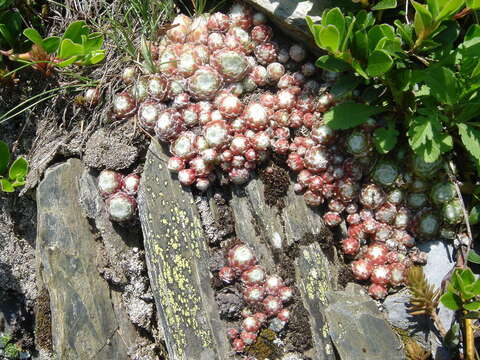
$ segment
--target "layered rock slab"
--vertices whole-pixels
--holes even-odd
[[[125,321],[126,315],[118,305],[117,297],[112,295],[108,285],[101,277],[96,266],[96,241],[94,233],[80,202],[79,182],[86,170],[79,159],[72,159],[48,170],[37,191],[38,223],[36,246],[39,288],[45,288],[49,291],[52,322],[53,349],[59,359],[128,359],[128,351],[135,339],[131,327],[127,326]]]
[[[158,313],[160,326],[163,330],[169,358],[173,360],[192,359],[208,360],[223,359],[230,359],[232,354],[226,335],[226,329],[219,317],[219,313],[210,284],[210,273],[207,266],[208,254],[206,246],[207,242],[203,232],[200,218],[191,193],[188,189],[184,189],[166,168],[166,157],[160,145],[155,140],[150,146],[145,164],[139,195],[139,211],[144,237],[147,266]]]
[[[291,183],[283,199],[285,206],[281,211],[276,207],[268,205],[265,196],[265,186],[260,178],[255,178],[243,187],[238,187],[234,190],[231,203],[235,220],[236,235],[245,242],[255,248],[257,253],[261,254],[261,263],[269,269],[275,269],[275,258],[282,254],[293,259],[294,284],[300,292],[300,299],[308,313],[313,341],[313,352],[307,355],[314,359],[335,359],[333,348],[328,333],[328,326],[325,318],[324,309],[328,304],[326,293],[334,289],[338,270],[334,263],[329,261],[322,250],[320,243],[329,233],[319,213],[308,207],[302,197],[294,193]],[[295,248],[296,256],[288,253],[291,248]],[[283,264],[278,264],[281,272]]]
[[[401,360],[405,359],[402,342],[389,325],[373,300],[367,295],[362,287],[357,284],[349,283],[344,291],[329,292],[327,296],[330,304],[325,311],[326,316],[329,326],[329,333],[341,359],[348,360],[382,360],[386,359],[393,360]]]

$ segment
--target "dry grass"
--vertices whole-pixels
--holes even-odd
[[[14,111],[26,110],[19,115],[0,124],[0,130],[3,138],[15,146],[21,143],[19,152],[26,153],[30,163],[31,171],[27,179],[27,184],[22,193],[36,186],[49,164],[59,156],[82,156],[84,145],[92,133],[100,127],[107,127],[112,131],[123,124],[109,123],[109,113],[112,96],[121,88],[120,75],[126,65],[139,58],[137,49],[142,37],[154,40],[158,26],[170,21],[175,11],[173,0],[66,0],[62,2],[49,1],[49,13],[45,20],[45,36],[61,35],[70,23],[77,20],[85,20],[92,29],[105,35],[104,47],[107,51],[105,60],[97,66],[85,67],[72,66],[66,69],[58,70],[50,78],[46,78],[31,69],[24,69],[17,75],[20,81],[16,86],[0,88],[0,106],[0,110],[5,112],[21,104],[20,108]],[[99,86],[102,94],[102,100],[96,107],[90,108],[77,104],[76,99],[87,85]],[[29,106],[41,99],[37,106]],[[51,93],[46,92],[53,89],[58,89]],[[127,44],[131,45],[129,50]]]

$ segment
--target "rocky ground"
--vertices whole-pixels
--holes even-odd
[[[223,284],[211,274],[225,265],[226,251],[241,239],[256,251],[262,265],[282,276],[286,284],[294,288],[294,299],[290,306],[292,320],[281,336],[265,329],[256,345],[247,354],[257,359],[404,359],[403,341],[410,336],[431,352],[435,359],[448,359],[429,323],[410,316],[406,310],[407,296],[405,290],[389,295],[382,304],[371,299],[360,285],[352,283],[353,277],[336,248],[340,234],[333,233],[323,225],[320,211],[311,209],[293,191],[291,177],[282,159],[273,158],[258,170],[258,175],[245,186],[216,186],[204,194],[183,189],[165,168],[166,157],[161,147],[139,131],[133,121],[110,123],[102,121],[107,110],[104,105],[101,111],[82,107],[71,98],[56,98],[55,103],[24,115],[22,119],[2,125],[2,140],[15,144],[15,155],[26,154],[31,164],[31,175],[20,197],[0,193],[0,333],[9,334],[25,352],[22,356],[43,359],[194,359],[236,359],[225,336],[227,329],[239,323],[243,302],[240,286]],[[96,177],[101,169],[142,174],[142,189],[139,195],[139,219],[125,226],[110,222],[96,184]],[[454,264],[452,245],[436,240],[420,244],[429,257],[424,271],[429,281],[437,287]],[[304,41],[306,32],[296,25],[313,10],[311,6],[293,8],[276,6],[276,2],[252,1],[275,19],[292,36]],[[31,89],[2,88],[0,108],[4,110],[19,102],[28,91],[36,92],[41,83],[34,72],[27,72],[21,80]],[[452,313],[442,308],[440,314],[445,325],[451,323]]]

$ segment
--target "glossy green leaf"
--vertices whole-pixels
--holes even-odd
[[[13,35],[6,26],[5,24],[0,24],[0,41],[3,38],[6,43],[5,45],[10,46],[12,49],[15,43],[15,38]]]
[[[426,85],[431,89],[431,94],[441,103],[451,105],[455,104],[457,102],[459,94],[459,86],[457,78],[454,72],[446,67],[430,67],[427,72],[427,76],[425,78]]]
[[[480,37],[480,25],[478,24],[472,24],[468,29],[464,36],[464,41],[467,41]]]
[[[450,292],[445,292],[440,298],[440,302],[446,307],[452,310],[456,311],[462,309],[462,304],[461,299],[457,295]]]
[[[330,71],[339,72],[345,71],[349,69],[350,69],[350,67],[347,63],[342,60],[338,59],[333,56],[329,55],[325,55],[318,58],[315,63],[317,67],[319,67]]]
[[[443,3],[438,15],[435,18],[436,21],[441,21],[450,17],[453,15],[464,5],[465,1],[463,0],[448,0]]]
[[[429,12],[433,15],[431,16],[434,17],[438,15],[439,11],[440,2],[445,1],[443,0],[428,0],[426,1]]]
[[[74,43],[69,39],[65,39],[61,41],[58,57],[62,59],[67,60],[72,57],[76,56],[80,56],[84,54],[82,45]]]
[[[366,33],[362,30],[359,30],[354,33],[353,38],[351,49],[352,55],[357,59],[361,61],[365,61],[366,63],[368,56],[368,38]]]
[[[91,54],[91,57],[89,58],[88,65],[94,65],[101,62],[105,57],[105,52],[104,50],[100,50]]]
[[[384,38],[390,39],[394,39],[395,35],[394,34],[393,28],[388,25],[384,24],[380,24],[382,25],[376,25],[369,29],[368,34],[367,32],[368,38],[368,43],[369,51],[372,52],[374,51],[379,41]]]
[[[23,31],[23,34],[33,43],[42,47],[43,49],[43,41],[42,37],[38,31],[32,28],[28,28]]]
[[[91,52],[92,51],[96,51],[101,49],[104,41],[104,36],[100,33],[93,33],[88,36],[83,44],[85,53]]]
[[[0,10],[3,10],[8,8],[12,6],[14,0],[0,0]]]
[[[306,16],[306,21],[309,28],[314,38],[316,45],[320,47],[321,49],[322,45],[320,39],[320,32],[323,27],[321,25],[317,25],[313,23],[313,21],[310,16]]]
[[[14,192],[15,189],[14,188],[11,183],[7,179],[3,178],[0,178],[0,189],[4,192]]]
[[[468,261],[469,261],[476,264],[480,264],[480,255],[475,252],[474,250],[470,250],[468,256]]]
[[[347,129],[355,127],[365,122],[371,116],[382,112],[381,109],[368,105],[351,102],[345,102],[335,106],[327,112],[325,113],[323,118],[326,124],[335,130]]]
[[[480,317],[480,312],[478,311],[469,311],[468,313],[464,315],[464,318],[471,319],[473,319],[478,320]]]
[[[353,30],[355,26],[356,18],[347,17],[346,20],[346,26],[347,30],[341,43],[340,47],[340,51],[343,52],[345,51],[347,46],[349,43],[353,33]]]
[[[471,210],[469,216],[469,222],[471,225],[475,225],[479,223],[480,221],[480,204],[476,204]],[[480,256],[478,255],[476,256],[479,256],[479,262],[480,260]],[[479,263],[480,265],[480,262]]]
[[[71,65],[76,62],[78,58],[77,56],[73,56],[66,60],[60,62],[56,64],[56,66],[61,67],[66,67]]]
[[[414,26],[417,37],[422,37],[425,32],[429,30],[431,26],[433,21],[432,16],[426,6],[419,3],[413,0],[410,0],[416,11],[414,18]]]
[[[375,130],[373,136],[374,144],[378,153],[382,154],[386,154],[392,150],[396,146],[399,133],[395,128],[394,122],[392,121],[387,128],[382,127]]]
[[[53,37],[49,37],[43,40],[43,47],[45,51],[49,54],[51,54],[55,53],[58,49],[60,45],[60,42],[61,38],[57,36],[51,36]]]
[[[394,23],[397,28],[397,30],[402,39],[408,46],[412,46],[414,44],[413,35],[413,27],[409,24],[403,23],[399,20],[395,20]]]
[[[480,9],[480,0],[466,0],[467,7],[471,9],[476,10]]]
[[[372,10],[380,10],[391,9],[396,8],[397,4],[397,1],[395,0],[381,0],[381,1],[376,4],[376,5],[372,7]]]
[[[62,40],[69,40],[72,42],[76,43],[81,44],[82,39],[81,38],[82,35],[86,35],[89,33],[88,26],[87,26],[85,21],[81,20],[73,22],[67,27],[67,28],[63,35]]]
[[[463,104],[460,111],[456,117],[455,116],[455,121],[463,123],[463,122],[467,122],[477,117],[480,112],[480,102],[470,102]]]
[[[450,135],[444,133],[442,125],[447,119],[443,114],[434,109],[419,109],[419,114],[413,118],[407,133],[410,145],[417,155],[421,156],[425,162],[433,162],[437,160],[442,153],[450,151],[453,145],[452,139]]]
[[[480,301],[474,301],[467,304],[464,304],[464,308],[470,311],[473,311],[480,310]]]
[[[16,180],[12,183],[13,188],[14,187],[15,188],[20,187],[25,185],[26,183],[25,179],[18,179]]]
[[[472,271],[471,269],[458,269],[457,271],[462,280],[465,285],[473,284],[475,281],[475,276]]]
[[[356,22],[356,29],[362,30],[371,27],[375,22],[375,18],[372,12],[367,12],[367,11],[362,9],[362,10],[357,13],[356,16],[357,21]]]
[[[331,94],[336,98],[338,98],[354,90],[361,82],[360,78],[351,74],[345,74],[338,79],[332,86],[330,90]]]
[[[12,181],[16,180],[20,178],[22,179],[25,178],[28,172],[28,164],[27,160],[22,157],[18,157],[12,164],[10,167],[9,172],[9,177]]]
[[[471,77],[474,78],[480,75],[480,61],[477,61],[477,63],[473,69],[471,73]]]
[[[465,147],[476,160],[480,163],[480,130],[470,125],[463,123],[457,125],[461,139]]]
[[[22,32],[23,26],[23,21],[21,16],[18,11],[9,10],[4,12],[0,17],[0,25],[11,38],[14,43],[10,45],[13,48],[17,48],[17,40],[19,36]]]
[[[367,73],[365,71],[361,63],[355,59],[352,59],[352,61],[351,65],[354,70],[365,79],[369,79],[369,77]]]
[[[395,90],[400,92],[404,92],[412,88],[416,84],[423,80],[424,71],[419,71],[408,69],[397,69],[397,70],[388,74],[390,82]]]
[[[476,296],[480,295],[480,279],[477,279],[474,284],[471,285],[471,290],[474,294]]]
[[[8,145],[4,142],[0,140],[0,175],[4,173],[7,169],[10,162],[10,153]]]
[[[338,30],[340,39],[343,39],[343,37],[345,33],[345,18],[341,11],[337,6],[336,8],[330,9],[326,14],[325,19],[325,23],[328,25],[332,25]]]
[[[321,30],[320,35],[321,42],[323,46],[323,48],[329,50],[335,53],[338,49],[340,44],[340,37],[339,32],[336,27],[332,25],[328,25]]]
[[[392,58],[383,50],[376,50],[370,54],[368,58],[368,64],[366,70],[367,74],[372,77],[379,76],[383,74],[389,70],[393,64]]]
[[[376,46],[375,50],[383,50],[389,54],[391,56],[396,56],[397,53],[401,53],[402,51],[402,45],[401,40],[400,38],[390,39],[389,39],[385,37],[379,41]]]

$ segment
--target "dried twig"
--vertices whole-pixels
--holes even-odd
[[[450,180],[454,184],[464,217],[468,238],[467,242],[460,241],[458,248],[459,254],[457,257],[456,266],[464,268],[467,266],[467,260],[468,254],[471,248],[473,239],[472,234],[471,227],[469,221],[468,213],[465,206],[459,185],[460,183],[455,175],[455,169],[451,159],[445,167]]]

